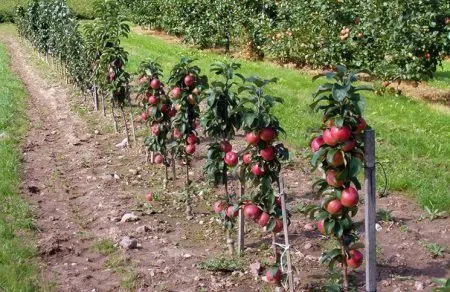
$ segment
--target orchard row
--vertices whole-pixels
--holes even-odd
[[[302,1],[280,0],[255,0],[247,1],[225,0],[220,1],[204,0],[179,1],[175,0],[120,0],[132,20],[136,23],[182,37],[185,42],[192,43],[201,48],[214,47],[224,47],[227,52],[231,48],[248,51],[251,55],[258,58],[269,57],[282,62],[321,67],[336,64],[343,64],[352,69],[367,69],[374,75],[387,81],[402,80],[413,80],[418,81],[430,78],[439,64],[450,52],[450,40],[448,36],[450,29],[450,2],[445,0],[427,1],[420,0],[398,1],[364,1],[354,0],[338,1],[318,0]]]
[[[131,94],[135,93],[141,110],[141,117],[148,127],[145,145],[148,152],[153,154],[152,161],[165,167],[164,188],[167,188],[170,167],[176,180],[175,163],[185,167],[185,187],[183,191],[187,217],[192,215],[191,198],[194,186],[189,175],[193,157],[201,140],[200,128],[209,140],[206,160],[203,167],[205,175],[213,185],[223,187],[223,198],[212,207],[225,227],[230,253],[235,251],[232,229],[245,218],[253,221],[273,235],[275,264],[266,269],[265,280],[280,286],[285,268],[281,266],[286,250],[281,253],[277,250],[275,234],[284,231],[287,249],[287,230],[290,215],[286,208],[282,183],[282,161],[289,159],[289,151],[277,140],[284,132],[272,110],[273,107],[283,102],[282,98],[266,94],[266,88],[278,80],[266,80],[255,76],[245,77],[239,73],[240,64],[215,62],[209,69],[217,75],[215,81],[210,81],[195,64],[195,60],[183,58],[173,66],[166,80],[160,64],[152,60],[142,62],[135,81],[131,83],[131,75],[125,70],[129,55],[120,44],[120,38],[127,36],[129,30],[114,1],[99,2],[96,8],[101,17],[88,25],[81,36],[76,22],[63,0],[33,1],[26,8],[19,9],[18,27],[21,36],[29,40],[39,53],[56,62],[67,82],[78,86],[83,95],[92,93],[96,109],[101,96],[104,113],[106,108],[105,98],[109,99],[114,125],[119,129],[115,110],[119,109],[123,119],[122,123],[131,148],[130,135],[134,135],[133,114],[131,110]],[[344,269],[344,289],[348,286],[348,267],[357,268],[363,263],[356,225],[352,220],[358,210],[360,184],[357,177],[363,162],[363,133],[367,125],[362,116],[364,101],[359,91],[372,89],[365,86],[354,87],[356,76],[338,65],[335,72],[323,73],[329,80],[318,88],[311,108],[323,113],[323,124],[311,141],[312,165],[322,171],[323,177],[313,185],[324,200],[319,206],[305,206],[303,211],[317,221],[319,231],[336,239],[341,247],[324,253],[321,259],[332,267],[339,263]],[[235,134],[241,131],[245,133],[245,148],[237,152]],[[231,176],[238,180],[240,187],[237,193],[228,187]],[[205,100],[205,108],[201,113],[199,104]],[[239,224],[239,234],[243,236],[243,225]],[[152,201],[152,193],[146,198]],[[292,272],[292,266],[286,269]]]

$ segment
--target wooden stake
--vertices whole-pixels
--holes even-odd
[[[239,256],[242,256],[244,252],[245,240],[245,221],[244,217],[243,208],[239,209],[238,230],[238,246],[237,251]],[[242,177],[242,174],[241,177],[239,181],[240,186],[239,191],[239,200],[243,200],[242,199],[245,193],[245,181]]]
[[[163,189],[165,190],[167,189],[168,181],[168,166],[166,162],[167,161],[164,161],[165,177],[163,183]]]
[[[186,163],[186,201],[186,214],[188,217],[192,216],[192,208],[190,202],[190,188],[189,169],[189,162],[187,158]]]
[[[173,181],[177,180],[176,179],[176,170],[175,159],[173,156],[171,160],[171,165],[172,171]]]
[[[346,260],[346,254],[345,250],[344,243],[343,239],[341,239],[341,251],[343,259],[344,259],[342,263],[343,269],[343,273],[342,271],[343,277],[343,291],[346,292],[348,291],[349,284],[348,279],[348,268]]]
[[[93,85],[93,89],[94,105],[94,110],[97,111],[98,111],[99,107],[99,105],[98,92],[97,87],[95,83]]]
[[[289,239],[288,230],[288,224],[286,208],[286,195],[284,191],[284,182],[282,177],[280,174],[279,181],[279,194],[281,198],[281,203],[283,222],[283,229],[285,245],[287,248],[286,252],[285,252],[287,264],[287,273],[288,277],[289,291],[292,292],[294,291],[294,284],[292,266],[290,251]]]
[[[227,242],[229,253],[232,257],[233,256],[235,252],[234,243],[234,239],[233,239],[231,234],[231,230],[227,228],[226,233],[227,238]]]
[[[128,147],[132,148],[131,147],[131,145],[130,141],[128,125],[126,117],[123,106],[121,104],[120,108],[122,115],[123,120],[125,128],[126,135],[128,143]]]
[[[365,131],[364,135],[365,157],[365,239],[366,273],[366,292],[375,292],[377,288],[376,275],[376,227],[375,229],[376,221],[376,191],[375,168],[375,132],[370,129]]]

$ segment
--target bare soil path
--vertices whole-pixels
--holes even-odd
[[[75,97],[69,88],[51,78],[44,78],[42,72],[46,65],[36,66],[36,58],[30,49],[15,38],[2,38],[8,45],[14,71],[22,79],[30,94],[28,111],[29,130],[23,145],[23,193],[34,209],[38,229],[38,249],[43,265],[42,269],[44,277],[58,291],[271,291],[271,287],[254,278],[247,265],[256,261],[271,261],[270,237],[253,224],[248,224],[246,253],[242,272],[232,273],[209,272],[199,269],[197,265],[209,258],[224,254],[226,250],[224,235],[211,215],[211,205],[220,193],[204,184],[201,174],[202,161],[206,142],[201,145],[191,176],[197,181],[199,190],[194,198],[194,219],[186,220],[182,204],[177,203],[177,194],[183,182],[170,182],[168,191],[162,192],[161,168],[145,164],[145,156],[136,149],[120,150],[113,146],[123,138],[111,132],[110,120],[90,111],[80,97]],[[418,219],[423,212],[407,198],[393,194],[387,198],[379,199],[379,206],[392,212],[393,222],[379,223],[382,228],[378,234],[379,246],[379,291],[413,291],[422,284],[425,291],[431,291],[433,277],[450,277],[450,265],[448,254],[433,258],[425,245],[433,242],[449,249],[450,235],[449,218],[432,221]],[[317,262],[323,247],[330,247],[330,243],[315,230],[314,224],[299,214],[293,214],[290,232],[297,291],[308,291],[326,280],[326,269]],[[314,175],[309,172],[310,166],[303,158],[288,166],[285,173],[291,210],[301,202],[314,201],[310,189]],[[123,249],[119,243],[126,236],[137,240],[137,249]],[[150,205],[143,200],[144,194],[150,190],[156,192],[161,199]],[[355,274],[355,282],[359,290],[363,290],[364,273],[360,268]],[[133,212],[139,220],[131,222],[120,222],[122,215]]]

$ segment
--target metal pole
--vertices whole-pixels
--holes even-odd
[[[364,135],[365,159],[365,234],[366,273],[366,292],[374,292],[377,290],[376,267],[376,230],[375,226],[376,222],[376,192],[375,169],[375,131],[370,129],[365,131]]]

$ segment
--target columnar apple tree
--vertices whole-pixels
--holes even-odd
[[[130,30],[129,26],[125,22],[125,18],[122,14],[118,3],[114,1],[101,1],[96,3],[95,8],[95,13],[100,16],[92,23],[85,26],[85,33],[87,48],[91,55],[95,55],[96,60],[92,66],[94,83],[100,87],[101,91],[109,95],[111,102],[111,109],[116,133],[118,129],[116,117],[114,110],[117,106],[120,109],[128,141],[129,139],[128,123],[124,110],[127,102],[131,109],[131,104],[129,90],[129,82],[130,76],[124,67],[128,60],[128,53],[121,45],[121,37],[127,37]],[[106,104],[103,104],[104,109]]]
[[[278,285],[281,279],[280,260],[275,243],[275,235],[283,230],[282,213],[279,194],[277,187],[279,181],[281,169],[281,161],[287,159],[289,154],[287,149],[282,144],[277,142],[279,135],[284,132],[272,111],[272,107],[283,102],[281,98],[265,94],[266,85],[276,82],[276,79],[268,80],[263,80],[257,77],[246,78],[247,85],[241,87],[239,91],[246,94],[241,100],[239,108],[243,115],[243,128],[246,133],[245,139],[248,145],[244,151],[242,158],[245,176],[248,182],[252,183],[253,189],[248,200],[241,202],[245,218],[253,220],[268,231],[273,233],[273,245],[276,264],[267,270],[266,275],[267,281]]]
[[[200,75],[201,71],[199,67],[192,64],[194,60],[183,57],[178,64],[173,67],[168,82],[170,86],[170,95],[173,104],[176,110],[176,113],[172,121],[173,130],[172,135],[173,141],[171,147],[172,156],[183,161],[186,168],[186,194],[185,198],[187,215],[190,216],[192,211],[190,204],[190,187],[189,171],[192,160],[192,156],[196,150],[196,146],[199,142],[198,135],[196,131],[199,124],[199,120],[200,112],[199,103],[202,91],[208,88],[208,81],[206,76]]]
[[[161,64],[151,60],[141,63],[138,73],[138,95],[140,99],[140,103],[143,107],[143,111],[141,115],[142,120],[146,122],[150,127],[150,135],[145,138],[145,146],[147,150],[156,153],[152,161],[158,164],[163,164],[165,168],[165,176],[163,189],[167,188],[168,176],[168,166],[170,166],[170,162],[168,150],[169,134],[171,130],[171,118],[175,115],[176,111],[172,107],[172,103],[165,91],[164,85],[161,81],[162,73]]]
[[[236,110],[240,102],[238,95],[234,89],[237,84],[234,79],[238,76],[241,80],[245,80],[243,76],[235,72],[240,68],[240,64],[215,62],[212,66],[211,70],[223,80],[211,82],[211,87],[208,91],[207,96],[207,108],[202,119],[202,122],[206,135],[214,140],[209,144],[207,159],[204,170],[210,181],[216,185],[221,183],[224,187],[225,201],[216,202],[215,207],[215,211],[221,215],[227,232],[227,239],[230,253],[234,254],[234,241],[231,237],[231,231],[234,226],[235,220],[239,212],[239,206],[237,203],[235,195],[229,193],[228,184],[228,168],[234,168],[238,163],[238,153],[232,150],[232,146],[230,142],[234,137],[236,132],[240,128],[242,121],[242,116],[240,112]]]
[[[317,221],[318,230],[325,235],[333,236],[341,247],[324,252],[321,258],[321,263],[327,263],[331,269],[339,262],[343,268],[343,289],[348,290],[348,267],[357,268],[362,264],[363,256],[359,249],[364,246],[358,242],[357,224],[352,220],[358,210],[360,183],[357,177],[362,167],[363,161],[363,133],[367,125],[362,115],[364,110],[364,98],[359,92],[363,90],[371,90],[371,87],[363,85],[357,86],[353,84],[357,79],[355,75],[349,72],[343,66],[338,66],[336,72],[328,72],[314,78],[325,76],[329,80],[333,80],[320,85],[314,96],[314,101],[311,105],[312,109],[323,114],[323,123],[319,133],[311,142],[311,149],[313,153],[312,162],[314,169],[321,168],[324,177],[315,182],[314,187],[323,199],[319,206],[312,205],[305,208],[305,212]]]

